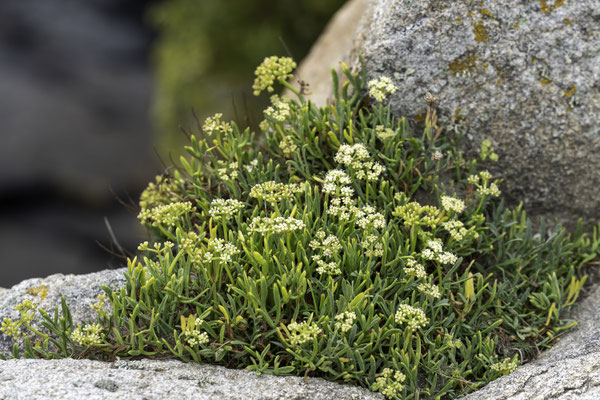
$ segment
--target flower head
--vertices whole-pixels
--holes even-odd
[[[379,78],[372,80],[368,82],[369,95],[381,103],[386,98],[388,94],[394,94],[398,88],[393,84],[392,80],[388,77],[383,76]]]
[[[296,64],[290,57],[282,57],[272,56],[264,59],[262,63],[257,68],[255,72],[256,78],[253,85],[254,95],[258,95],[265,89],[269,92],[273,92],[273,86],[276,81],[286,81],[292,77],[292,72],[296,66]]]

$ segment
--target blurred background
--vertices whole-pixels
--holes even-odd
[[[133,254],[139,242],[149,238],[136,219],[139,194],[150,181],[178,156],[185,137],[180,130],[198,133],[198,121],[217,112],[243,126],[255,127],[262,118],[261,111],[268,102],[268,96],[252,97],[253,71],[264,57],[272,55],[290,56],[300,62],[343,0],[0,0],[0,287],[9,287],[25,279],[59,273],[85,273],[124,265],[123,254]]]

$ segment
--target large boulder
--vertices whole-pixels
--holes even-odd
[[[450,131],[463,132],[465,149],[474,153],[485,138],[491,140],[501,159],[489,168],[495,175],[504,179],[503,187],[506,198],[515,202],[523,200],[526,208],[534,215],[544,215],[570,221],[580,217],[594,222],[600,219],[600,197],[595,194],[600,182],[600,35],[600,10],[597,0],[482,1],[460,0],[450,2],[435,0],[374,0],[364,6],[362,23],[355,23],[354,47],[350,48],[343,39],[336,42],[354,56],[353,67],[358,68],[358,55],[362,55],[368,77],[390,76],[399,89],[390,101],[396,115],[407,116],[418,129],[428,107],[423,98],[428,91],[436,98],[441,123]],[[326,45],[332,47],[337,44],[330,41]]]

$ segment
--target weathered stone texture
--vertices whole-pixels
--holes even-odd
[[[422,119],[427,109],[422,97],[428,92],[439,98],[438,105],[442,122],[449,129],[464,133],[465,149],[477,149],[483,139],[490,139],[500,155],[500,161],[489,168],[495,175],[504,179],[503,188],[508,199],[517,202],[523,200],[527,209],[535,214],[572,220],[579,216],[594,222],[600,219],[600,196],[596,195],[600,182],[600,5],[597,0],[527,0],[442,1],[436,0],[373,0],[363,13],[365,18],[356,31],[354,54],[363,56],[369,77],[390,76],[400,88],[391,101],[394,112],[413,121]]]

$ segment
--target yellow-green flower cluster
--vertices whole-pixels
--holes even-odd
[[[383,247],[383,243],[380,239],[378,242],[379,237],[375,235],[367,235],[367,237],[361,242],[361,246],[365,249],[365,256],[370,257],[382,257],[384,253]]]
[[[462,213],[463,212],[465,208],[465,204],[463,200],[448,196],[441,196],[441,204],[443,209],[450,212],[454,212],[458,214]]]
[[[253,85],[254,95],[258,95],[265,89],[269,92],[273,92],[273,86],[276,81],[286,81],[292,77],[292,72],[296,66],[296,64],[290,57],[282,57],[272,56],[264,59],[262,63],[257,68],[255,72],[256,78]]]
[[[335,328],[339,329],[344,333],[350,330],[355,322],[356,316],[354,312],[345,311],[337,315],[333,318],[336,320],[335,324]]]
[[[441,241],[437,240],[430,240],[427,242],[427,246],[421,253],[422,259],[436,261],[442,264],[453,264],[457,261],[457,257],[453,253],[443,251],[443,247]]]
[[[333,160],[348,167],[353,171],[357,179],[362,180],[373,181],[377,180],[379,176],[385,170],[383,166],[377,162],[370,161],[370,156],[365,146],[359,143],[352,146],[348,145],[341,145]]]
[[[264,115],[275,120],[279,122],[284,122],[291,114],[291,110],[289,100],[283,97],[280,98],[278,95],[271,96],[271,103],[273,104],[264,110]]]
[[[169,178],[160,175],[155,178],[156,183],[150,182],[141,194],[139,204],[142,209],[149,209],[154,207],[159,204],[164,204],[178,200],[177,199],[174,193],[176,192],[177,188],[176,184]]]
[[[425,226],[435,228],[439,225],[441,212],[436,206],[424,206],[416,202],[411,202],[402,206],[398,206],[393,213],[394,216],[398,216],[404,220],[404,225],[408,227],[417,226]]]
[[[15,338],[17,338],[21,333],[18,328],[22,325],[21,321],[14,321],[10,318],[4,318],[2,324],[0,328],[0,331],[4,332],[7,336],[11,336]]]
[[[179,221],[180,217],[188,214],[196,210],[192,206],[191,202],[173,202],[171,203],[157,206],[151,209],[142,209],[138,216],[141,222],[145,224],[149,224],[153,226],[164,225],[168,227],[173,227]]]
[[[377,125],[375,128],[375,132],[377,137],[382,141],[385,141],[395,136],[397,134],[396,133],[393,129],[385,127],[382,125]]]
[[[476,175],[471,175],[467,178],[468,183],[472,184],[477,187],[477,192],[482,196],[489,195],[497,197],[501,194],[496,182],[490,182],[491,174],[487,171],[483,171]]]
[[[454,338],[451,334],[447,333],[444,337],[444,346],[448,348],[454,348],[458,349],[458,348],[462,347],[463,343],[460,339],[454,339]]]
[[[305,322],[299,323],[293,322],[287,325],[287,328],[289,332],[289,341],[292,346],[298,346],[310,342],[317,337],[323,333],[322,329],[318,327],[317,323],[310,323],[306,321]]]
[[[105,305],[106,296],[107,295],[103,293],[97,296],[97,302],[91,305],[89,306],[98,313],[100,313],[104,311],[103,309]]]
[[[285,233],[306,228],[305,227],[304,221],[290,217],[254,217],[248,229],[248,231],[252,233],[254,232],[262,234],[277,233]]]
[[[411,257],[406,260],[406,265],[403,269],[405,274],[412,277],[419,279],[424,278],[427,276],[425,269],[422,264],[417,263],[415,259]]]
[[[276,203],[284,199],[292,199],[295,193],[299,193],[304,190],[302,186],[298,184],[289,184],[277,183],[273,181],[267,181],[252,187],[250,193],[250,197],[256,198],[271,203]]]
[[[495,161],[494,162],[498,161],[498,156],[494,151],[494,150],[491,146],[491,142],[487,139],[482,141],[480,153],[480,157],[482,161],[484,161],[489,157],[491,161]]]
[[[94,323],[83,326],[78,325],[75,330],[71,333],[70,338],[74,341],[78,343],[83,346],[93,346],[100,345],[102,342],[104,337],[103,330],[102,326],[98,323]]]
[[[389,368],[385,368],[372,386],[372,390],[381,392],[385,397],[390,398],[399,397],[404,387],[403,383],[407,377],[399,371],[394,371]]]
[[[207,333],[200,330],[200,326],[205,322],[200,318],[192,316],[186,318],[182,316],[181,319],[181,329],[182,333],[185,337],[185,339],[190,346],[203,345],[207,344],[209,341],[209,337]]]
[[[379,78],[372,80],[368,82],[369,94],[371,97],[380,102],[384,101],[388,94],[394,94],[398,88],[393,84],[392,80],[388,77],[383,76]]]
[[[206,119],[203,125],[203,130],[206,135],[210,136],[216,133],[224,134],[231,133],[232,129],[230,123],[228,123],[221,121],[222,113],[217,113],[212,116],[207,118]]]
[[[507,358],[502,361],[491,365],[490,364],[490,369],[493,371],[498,372],[502,375],[507,375],[515,371],[519,365],[518,360],[513,360],[509,358]]]
[[[238,200],[234,199],[215,199],[211,202],[211,206],[209,210],[209,215],[218,220],[222,219],[229,220],[243,208],[244,204]]]
[[[400,304],[397,311],[395,315],[395,322],[399,324],[405,323],[410,331],[414,331],[427,325],[429,321],[424,312],[419,308],[411,306],[407,304]]]
[[[293,153],[298,149],[297,145],[293,142],[292,142],[288,136],[283,136],[280,142],[279,143],[279,147],[282,152],[286,155],[289,155]]]

